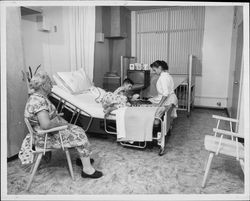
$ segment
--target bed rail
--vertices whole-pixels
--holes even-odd
[[[93,118],[93,116],[87,112],[79,108],[73,104],[69,102],[61,97],[60,97],[56,94],[52,92],[51,95],[51,96],[55,98],[59,101],[57,106],[57,110],[60,114],[64,108],[65,108],[71,112],[72,112],[72,115],[70,121],[68,122],[72,124],[76,124],[76,123],[81,113],[82,114],[86,116],[89,117],[89,120],[86,128],[83,128],[84,131],[87,132],[91,125]],[[61,104],[61,109],[60,107]],[[74,119],[74,123],[73,121]]]
[[[175,89],[175,93],[178,99],[178,110],[182,110],[187,111],[187,116],[189,117],[191,113],[191,108],[192,108],[194,104],[195,92],[195,87],[196,63],[196,57],[193,55],[189,55],[188,62],[188,71],[187,78],[186,82],[182,83]]]
[[[166,137],[171,128],[171,124],[172,124],[170,115],[172,111],[173,107],[166,107],[166,109],[163,116],[162,117],[163,119],[156,117],[154,118],[159,120],[161,125],[161,131],[157,133],[157,137],[153,137],[152,139],[157,140],[157,144],[160,146],[159,153],[161,157],[164,153],[165,155],[166,145]],[[57,107],[58,111],[61,113],[64,108],[65,108],[72,112],[70,123],[76,124],[80,114],[82,114],[89,117],[89,120],[86,128],[85,129],[83,128],[85,132],[87,132],[91,125],[93,119],[94,119],[92,115],[87,112],[79,108],[73,104],[64,99],[60,97],[56,94],[52,92],[51,96],[55,98],[59,101]],[[130,142],[120,142],[121,145],[124,146],[136,148],[142,148],[140,149],[146,148],[147,143],[146,141],[144,142],[139,143],[139,145],[128,143]],[[117,133],[116,131],[112,131],[108,129],[112,126],[108,125],[108,121],[115,121],[107,117],[105,114],[104,119],[104,128],[106,133],[116,135]],[[115,114],[110,114],[113,115]]]

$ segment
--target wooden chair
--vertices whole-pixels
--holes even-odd
[[[54,128],[46,130],[43,130],[35,131],[32,127],[28,119],[26,117],[24,120],[31,136],[30,140],[32,152],[35,155],[37,155],[37,157],[36,161],[31,170],[31,174],[26,190],[29,190],[31,183],[35,174],[37,170],[43,155],[45,155],[45,153],[54,150],[46,148],[46,144],[47,138],[48,133],[49,133],[62,130],[67,129],[67,125]],[[34,135],[45,135],[45,137],[44,148],[40,148],[35,146],[35,150],[32,149],[32,148],[34,144]],[[62,148],[65,152],[69,168],[70,174],[73,180],[74,180],[74,176],[73,171],[71,159],[69,152],[69,150],[63,146],[63,143],[61,135],[60,134],[61,145],[62,143]]]
[[[214,134],[214,136],[208,135],[205,136],[204,145],[205,145],[205,149],[209,151],[210,153],[207,161],[207,165],[205,167],[205,173],[203,178],[202,187],[205,187],[206,181],[213,157],[215,155],[221,154],[229,156],[234,157],[240,162],[241,167],[244,173],[244,147],[242,143],[238,142],[238,137],[243,138],[244,138],[244,136],[239,134],[240,133],[233,132],[232,126],[232,122],[238,124],[238,120],[230,118],[215,115],[211,116],[216,119],[217,119],[217,127],[213,128]],[[229,122],[230,126],[230,131],[226,130],[219,129],[220,121],[224,121]],[[225,136],[230,136],[229,138],[225,138]],[[216,135],[220,134],[220,136]]]

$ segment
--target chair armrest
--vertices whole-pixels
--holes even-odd
[[[244,136],[242,136],[237,133],[233,132],[220,129],[214,128],[213,127],[213,132],[218,133],[222,133],[220,134],[227,135],[237,137],[244,138]]]
[[[63,130],[68,128],[68,125],[64,125],[64,126],[55,127],[50,129],[44,130],[40,130],[36,131],[38,135],[39,134],[44,134],[57,131]]]
[[[226,121],[236,122],[237,124],[238,120],[236,119],[225,117],[220,116],[216,115],[212,115],[213,118]]]

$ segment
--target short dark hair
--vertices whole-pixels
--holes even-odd
[[[157,60],[155,61],[151,64],[150,65],[151,68],[155,67],[158,68],[161,66],[163,70],[168,70],[169,69],[168,65],[165,61],[161,60]]]
[[[134,85],[134,83],[131,79],[127,78],[126,77],[123,81],[123,84],[129,84]]]

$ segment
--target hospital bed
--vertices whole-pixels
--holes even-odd
[[[53,86],[52,91],[50,97],[57,100],[57,109],[60,114],[64,109],[71,112],[69,123],[76,124],[80,116],[88,119],[83,129],[88,132],[94,120],[98,119],[99,120],[103,121],[104,126],[104,130],[106,134],[110,134],[117,135],[116,126],[116,114],[119,110],[114,110],[111,114],[107,116],[104,114],[102,105],[100,102],[99,98],[102,93],[106,92],[100,88],[91,86],[91,84],[87,83],[86,80],[82,82],[82,77],[78,82],[76,81],[80,76],[81,73],[84,73],[82,69],[80,74],[79,73],[72,75],[76,72],[63,72],[66,73],[72,74],[70,79],[66,76],[63,80],[63,73],[60,78],[53,76],[54,80],[57,84]],[[154,118],[159,121],[159,131],[157,131],[156,135],[152,136],[152,141],[155,140],[160,147],[159,151],[159,155],[163,155],[165,151],[166,146],[165,145],[166,137],[170,132],[172,121],[171,114],[173,107],[171,104],[171,106],[165,107],[160,116]],[[89,87],[79,93],[73,93],[67,89],[71,88],[67,82],[66,79],[76,82],[76,85],[81,86],[85,86],[89,85]],[[141,142],[126,142],[122,141],[119,143],[123,146],[126,146],[140,148],[145,148],[147,144],[147,141]]]
[[[112,111],[111,115],[105,116],[103,111],[102,104],[96,101],[97,95],[90,90],[80,94],[76,95],[71,94],[67,92],[59,87],[55,85],[53,86],[51,96],[58,101],[57,109],[60,114],[64,109],[71,111],[70,123],[75,124],[77,121],[80,115],[82,115],[88,118],[88,123],[87,121],[86,126],[87,127],[83,128],[87,133],[94,119],[100,119],[104,121],[104,129],[107,134],[117,135],[117,131],[113,129],[112,125],[110,126],[110,122],[114,123],[116,120],[116,113],[118,110]],[[171,117],[172,107],[170,106],[165,108],[162,118],[154,117],[160,121],[160,130],[157,135],[152,137],[152,139],[157,141],[157,143],[160,147],[159,151],[159,155],[163,155],[165,151],[166,146],[166,142],[165,142],[167,134],[170,132],[171,126],[172,120],[171,122]],[[120,145],[125,146],[139,148],[145,148],[147,144],[147,141],[130,143],[131,142],[122,142],[121,140]]]

